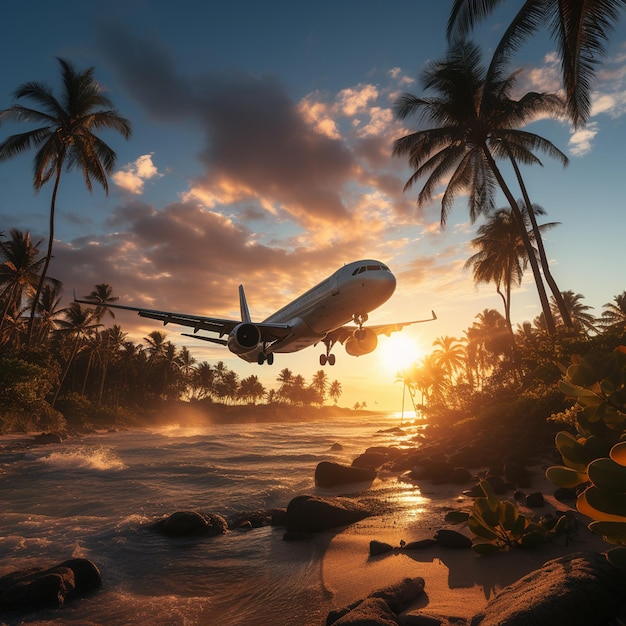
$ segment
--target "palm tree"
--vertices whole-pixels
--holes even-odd
[[[563,299],[570,314],[573,324],[575,330],[587,335],[591,332],[597,332],[596,323],[596,317],[587,312],[594,307],[582,304],[583,294],[575,294],[573,291],[569,290],[562,293]],[[552,305],[555,316],[558,316],[558,308],[555,300],[552,300]]]
[[[74,335],[73,347],[60,381],[53,400],[51,404],[54,407],[60,391],[64,383],[70,368],[80,347],[82,341],[100,326],[94,315],[93,309],[84,308],[78,303],[72,302],[65,312],[66,320],[62,322],[62,325],[67,332]]]
[[[584,124],[589,118],[591,107],[591,90],[599,58],[605,55],[608,36],[620,17],[620,11],[626,4],[626,0],[524,0],[518,12],[505,32],[494,53],[494,58],[505,60],[520,47],[522,43],[544,25],[549,25],[551,34],[556,43],[561,62],[562,79],[566,94],[568,113],[575,127]],[[449,40],[465,36],[479,20],[483,19],[501,4],[503,0],[454,0],[448,23],[447,33]]]
[[[507,208],[501,208],[488,215],[486,223],[479,227],[477,236],[471,242],[472,246],[479,250],[466,261],[465,268],[472,268],[475,283],[495,283],[497,292],[503,300],[506,321],[512,334],[510,310],[511,306],[511,290],[514,285],[519,286],[528,263],[528,256],[519,231],[519,224],[512,211]],[[525,204],[518,200],[519,208],[524,220],[526,230],[530,232],[529,214]],[[544,208],[533,204],[533,211],[538,214],[545,214]],[[553,222],[539,226],[541,231],[555,226],[559,223]],[[532,241],[534,237],[532,231],[527,234]]]
[[[323,369],[319,369],[314,375],[312,379],[311,386],[319,396],[320,400],[320,404],[324,404],[323,403],[325,399],[329,382],[328,377],[326,373]]]
[[[50,336],[58,329],[60,321],[58,318],[66,314],[67,308],[61,307],[62,295],[62,285],[58,282],[44,285],[38,306],[38,324],[37,341],[38,345],[45,345],[48,341]]]
[[[437,348],[431,354],[433,359],[442,369],[447,375],[451,382],[454,375],[458,372],[465,369],[466,359],[466,352],[464,344],[456,338],[445,335],[434,340],[432,345]]]
[[[2,306],[0,321],[0,333],[4,325],[5,320],[10,313],[14,316],[21,314],[24,296],[32,296],[39,280],[41,267],[44,262],[44,258],[39,258],[39,247],[41,240],[34,244],[28,231],[24,232],[11,228],[9,238],[5,240],[0,240],[0,302]]]
[[[331,384],[328,393],[329,396],[333,401],[336,406],[339,398],[342,394],[342,385],[338,380],[334,380]]]
[[[501,188],[518,222],[522,239],[528,255],[541,304],[552,334],[555,327],[537,259],[518,204],[497,165],[496,159],[505,158],[514,164],[518,161],[531,164],[542,163],[533,152],[539,150],[567,164],[568,158],[548,140],[520,128],[540,114],[558,114],[562,109],[562,101],[554,94],[528,93],[519,100],[509,98],[518,73],[505,76],[504,65],[493,62],[489,77],[482,66],[478,46],[468,42],[461,42],[450,50],[443,61],[433,63],[423,72],[423,85],[426,90],[432,89],[438,95],[421,98],[405,93],[396,101],[395,110],[399,120],[414,114],[431,126],[402,137],[394,142],[394,154],[408,157],[409,164],[414,170],[404,187],[406,191],[423,176],[427,179],[417,198],[418,206],[430,201],[437,186],[448,180],[441,204],[441,223],[443,227],[456,196],[468,191],[470,216],[473,222],[481,213],[493,210],[496,187]]]
[[[115,318],[115,313],[106,305],[116,301],[120,298],[112,295],[113,288],[109,285],[105,283],[95,285],[95,287],[85,299],[92,301],[96,304],[95,315],[100,322],[107,312],[112,318]]]
[[[127,139],[131,133],[130,122],[118,114],[112,107],[111,101],[104,93],[104,88],[93,77],[94,67],[78,73],[68,61],[59,58],[63,85],[61,100],[57,99],[50,87],[38,82],[29,82],[18,87],[14,94],[16,100],[24,99],[34,102],[40,109],[29,108],[18,103],[0,112],[0,120],[41,124],[32,130],[10,136],[0,144],[0,161],[9,159],[33,147],[38,148],[34,160],[34,188],[38,192],[46,182],[53,178],[54,182],[49,215],[49,230],[47,251],[32,309],[29,325],[29,344],[31,339],[34,315],[52,256],[54,233],[56,201],[61,175],[64,168],[69,171],[75,167],[80,168],[90,193],[93,180],[100,184],[108,195],[107,175],[111,173],[116,161],[116,153],[93,132],[101,129],[110,128],[119,132]]]
[[[624,291],[620,294],[615,296],[613,302],[610,302],[603,305],[604,310],[601,316],[601,324],[605,330],[613,329],[620,333],[622,337],[626,332],[626,291]]]

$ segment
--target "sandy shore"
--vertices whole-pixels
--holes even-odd
[[[398,481],[397,476],[375,481],[372,488],[381,498],[397,505],[394,512],[366,519],[329,537],[319,537],[326,546],[322,566],[322,582],[334,608],[341,608],[377,590],[408,577],[422,576],[426,581],[425,592],[417,603],[408,609],[408,613],[422,612],[431,615],[468,618],[479,612],[493,596],[503,588],[552,559],[576,551],[606,551],[607,544],[586,529],[587,520],[575,512],[581,524],[576,537],[568,543],[562,538],[535,549],[518,549],[489,556],[480,555],[470,550],[460,550],[436,546],[422,550],[397,551],[373,557],[369,557],[369,542],[374,539],[399,547],[401,539],[407,542],[432,537],[439,528],[450,528],[472,537],[466,523],[457,525],[445,524],[445,512],[451,509],[471,509],[473,499],[462,495],[463,487],[455,485],[434,485],[428,481],[409,484]],[[555,511],[576,510],[552,497],[555,487],[545,479],[546,464],[532,467],[532,486],[525,493],[542,491],[546,503],[542,508],[530,510],[520,505],[519,510],[528,516],[535,514],[543,515]],[[510,492],[498,498],[513,500]]]

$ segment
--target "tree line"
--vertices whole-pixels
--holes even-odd
[[[7,407],[11,406],[14,414],[27,409],[36,405],[40,408],[47,402],[50,406],[49,415],[55,410],[75,412],[81,403],[93,410],[117,410],[124,407],[137,407],[154,400],[200,400],[230,404],[285,403],[299,406],[324,404],[328,398],[336,404],[342,393],[341,382],[330,381],[324,370],[319,370],[310,381],[286,368],[279,372],[276,389],[267,389],[254,374],[242,379],[221,360],[212,365],[205,361],[197,362],[185,345],[179,348],[161,331],[155,330],[138,343],[129,340],[119,324],[105,327],[105,318],[115,318],[114,311],[106,306],[117,300],[110,285],[100,283],[84,298],[94,302],[93,308],[74,302],[62,307],[62,283],[47,276],[38,298],[39,271],[45,260],[39,253],[40,242],[34,242],[28,232],[12,229],[7,236],[0,233],[0,363],[5,379],[0,383],[4,420],[9,420]],[[33,307],[33,301],[37,302],[32,326],[28,313]],[[15,392],[30,386],[29,395]],[[29,332],[35,341],[29,349]]]

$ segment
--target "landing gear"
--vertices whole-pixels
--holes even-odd
[[[354,334],[355,338],[359,340],[364,338],[365,334],[363,330],[363,325],[368,319],[368,313],[362,314],[356,313],[352,315],[354,323],[358,325],[358,330],[356,330]]]
[[[319,361],[321,366],[325,366],[328,362],[328,365],[333,366],[335,363],[335,355],[333,354],[327,354],[329,355],[322,354],[320,357]]]
[[[263,365],[265,362],[269,365],[272,365],[274,361],[274,354],[272,353],[267,354],[263,351],[260,351],[257,357],[257,361],[259,365]]]
[[[325,341],[326,349],[326,354],[320,355],[319,361],[321,366],[325,366],[328,362],[328,365],[333,366],[335,363],[335,355],[330,353],[330,351],[335,342],[329,341]]]

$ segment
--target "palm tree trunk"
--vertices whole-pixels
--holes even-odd
[[[506,197],[514,214],[518,220],[520,227],[520,233],[528,255],[545,319],[548,332],[552,337],[556,334],[556,330],[554,321],[546,293],[539,265],[533,248],[525,228],[522,214],[516,201],[506,183],[494,159],[489,150],[485,146],[484,153],[491,169],[496,177],[499,185]]]
[[[49,265],[52,256],[52,252],[54,236],[54,228],[56,199],[62,171],[63,159],[59,158],[57,162],[55,181],[51,202],[49,221],[49,236],[46,257],[35,296],[33,300],[28,327],[27,344],[29,348],[31,347],[34,322],[34,318],[43,286],[46,278]]]
[[[527,191],[516,161],[509,153],[510,159],[517,177],[531,223],[540,259],[542,270],[545,278],[556,302],[562,319],[565,326],[569,329],[573,328],[573,324],[570,313],[563,299],[562,294],[555,281],[551,273],[541,234],[536,219]]]

